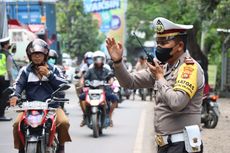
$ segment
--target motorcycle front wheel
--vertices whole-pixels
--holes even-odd
[[[94,138],[98,138],[99,136],[99,128],[98,119],[98,115],[96,114],[92,114],[92,124],[93,134]]]
[[[35,142],[28,142],[26,148],[26,152],[24,153],[37,153],[37,143]]]
[[[215,128],[217,126],[218,120],[218,116],[212,111],[210,111],[208,116],[208,120],[204,123],[204,127],[209,128]]]

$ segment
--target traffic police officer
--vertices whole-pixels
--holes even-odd
[[[11,54],[10,56],[9,50],[8,52],[10,46],[9,41],[9,37],[5,37],[1,39],[0,38],[0,43],[1,47],[0,52],[0,121],[9,121],[13,119],[5,117],[5,108],[7,105],[8,96],[9,96],[8,90],[6,90],[12,83],[13,79],[11,69],[12,71],[12,63],[13,65]]]
[[[194,27],[191,25],[186,25],[176,24],[162,17],[154,19],[153,24],[156,34],[157,47],[156,52],[156,59],[154,59],[152,64],[148,63],[148,69],[129,74],[122,62],[122,56],[123,52],[122,45],[114,40],[114,38],[108,38],[106,41],[108,50],[112,60],[114,60],[115,74],[121,85],[126,88],[150,88],[154,87],[156,95],[155,103],[156,102],[154,114],[154,124],[156,136],[156,142],[158,146],[158,153],[176,153],[199,152],[203,152],[203,147],[201,143],[200,132],[201,107],[204,83],[204,78],[203,71],[199,64],[195,60],[191,58],[189,54],[186,50],[186,46],[187,30]]]

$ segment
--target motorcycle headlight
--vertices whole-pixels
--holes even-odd
[[[41,113],[37,111],[32,111],[32,112],[28,114],[26,118],[27,122],[31,127],[35,128],[39,126],[42,122],[43,116],[43,112]]]
[[[91,94],[90,97],[91,100],[96,100],[100,99],[100,95],[98,94]]]

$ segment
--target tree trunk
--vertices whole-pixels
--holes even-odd
[[[205,78],[205,82],[208,83],[208,60],[206,56],[205,56],[201,50],[201,49],[198,43],[197,42],[196,36],[197,34],[197,29],[195,25],[194,28],[192,30],[188,31],[188,36],[187,49],[188,49],[191,56],[200,64],[204,71]]]

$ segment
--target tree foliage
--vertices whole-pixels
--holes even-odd
[[[59,0],[57,4],[57,28],[58,32],[61,36],[61,39],[63,46],[62,48],[64,52],[70,53],[71,56],[74,57],[81,55],[86,52],[88,51],[92,51],[97,50],[100,46],[104,37],[100,34],[99,35],[98,24],[95,20],[92,19],[92,15],[84,12],[83,4],[82,0],[74,1],[76,0]]]
[[[194,26],[193,30],[189,31],[188,43],[188,48],[191,54],[196,60],[201,61],[204,70],[207,71],[207,67],[208,63],[207,56],[209,59],[210,63],[220,65],[221,59],[221,43],[227,39],[227,36],[222,36],[217,32],[217,28],[225,28],[229,29],[230,17],[230,0],[176,0],[178,1],[170,0],[141,0],[143,1],[135,0],[129,1],[127,16],[127,24],[128,36],[127,43],[126,47],[130,54],[134,50],[139,47],[139,46],[130,34],[131,31],[141,25],[140,22],[142,20],[147,21],[151,21],[157,17],[164,17],[177,23],[186,24],[193,24]],[[141,30],[147,33],[146,38],[141,41],[145,42],[144,41],[153,39],[153,29],[149,28],[149,22],[144,22],[148,24],[144,26],[143,25]],[[201,51],[201,41],[205,42],[204,43]]]

